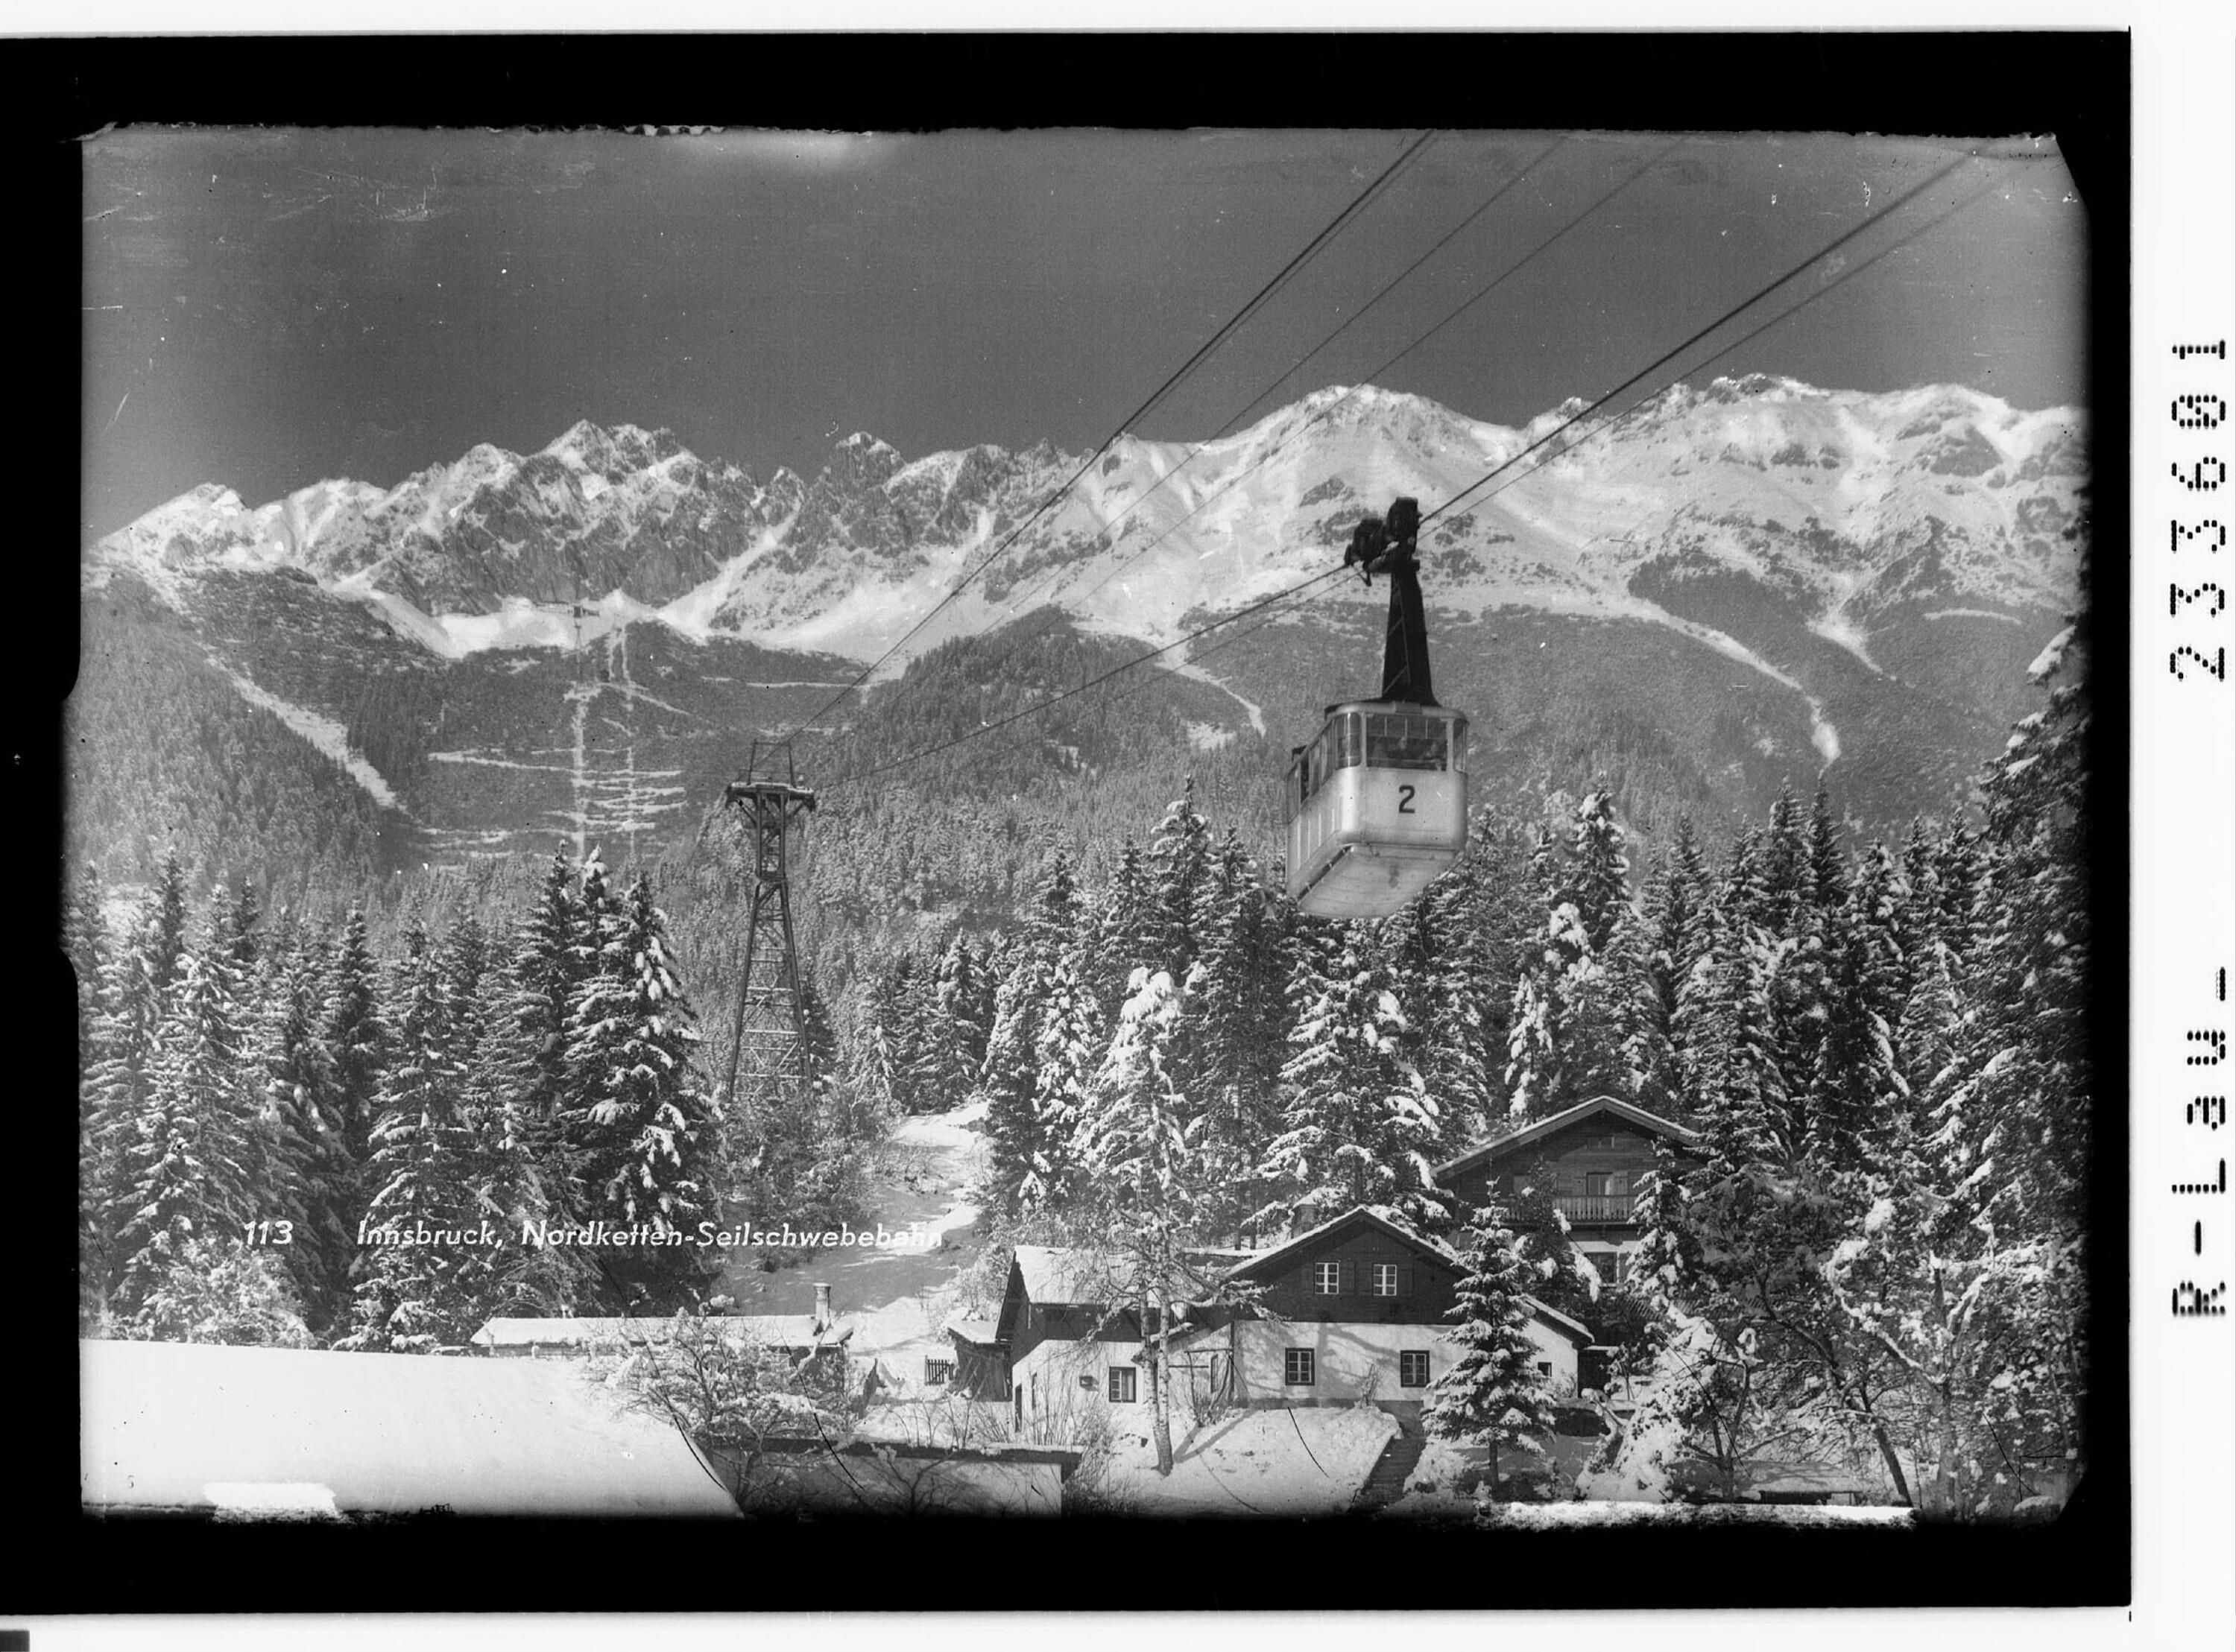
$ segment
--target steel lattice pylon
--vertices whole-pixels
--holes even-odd
[[[733,1037],[726,1093],[730,1117],[736,1119],[741,1094],[782,1116],[795,1117],[809,1102],[812,1077],[804,1018],[788,882],[788,845],[792,829],[815,805],[814,793],[798,783],[789,744],[753,743],[745,776],[727,787],[724,807],[740,810],[753,878],[747,909],[744,962],[733,1029]]]

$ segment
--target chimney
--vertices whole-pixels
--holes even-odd
[[[813,1328],[819,1334],[828,1330],[832,1324],[832,1287],[827,1283],[818,1283],[814,1288]]]

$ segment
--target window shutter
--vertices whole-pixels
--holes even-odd
[[[1339,1263],[1339,1294],[1347,1297],[1355,1295],[1357,1291],[1356,1271],[1357,1264],[1350,1261],[1344,1261]]]
[[[1412,1265],[1402,1262],[1398,1265],[1396,1281],[1398,1296],[1402,1298],[1410,1295],[1412,1290]]]

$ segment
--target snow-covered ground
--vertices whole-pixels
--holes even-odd
[[[1128,1432],[1115,1439],[1103,1485],[1130,1512],[1150,1517],[1305,1517],[1339,1513],[1348,1509],[1398,1427],[1394,1417],[1370,1406],[1246,1411],[1213,1419],[1177,1446],[1171,1476],[1158,1475],[1146,1405]]]
[[[970,1192],[977,1179],[982,1142],[974,1126],[984,1115],[983,1104],[939,1114],[909,1116],[898,1124],[871,1178],[871,1226],[880,1223],[895,1234],[915,1229],[918,1238],[887,1248],[856,1247],[801,1255],[799,1264],[766,1272],[754,1252],[734,1252],[721,1289],[745,1312],[805,1312],[812,1306],[814,1284],[832,1284],[835,1308],[842,1317],[858,1319],[889,1307],[906,1314],[910,1303],[950,1288],[958,1271],[975,1259],[977,1248],[969,1232],[980,1216]]]
[[[891,1133],[891,1140],[903,1144],[952,1150],[966,1152],[976,1150],[981,1140],[974,1126],[983,1119],[987,1110],[983,1100],[942,1113],[910,1115],[900,1121]]]

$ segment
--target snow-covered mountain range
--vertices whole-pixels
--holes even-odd
[[[667,432],[582,423],[525,458],[485,445],[388,488],[325,481],[253,509],[216,483],[197,488],[94,546],[86,561],[91,581],[127,567],[164,590],[201,570],[300,568],[334,594],[378,604],[401,630],[442,654],[575,640],[574,600],[593,608],[589,635],[621,620],[656,619],[682,633],[872,659],[1061,489],[1083,459],[1043,443],[1016,454],[987,445],[910,461],[866,433],[845,439],[812,482],[780,468],[764,483],[734,464],[697,457]],[[1713,571],[1745,576],[1805,611],[1811,624],[1870,664],[1871,633],[1904,602],[1924,598],[1996,613],[2058,611],[2073,595],[2076,493],[2087,482],[2083,418],[2072,409],[2025,413],[1971,390],[1940,387],[1871,396],[1759,377],[1674,389],[1614,426],[1563,434],[1430,528],[1431,601],[1471,613],[1510,605],[1674,624],[1665,588]],[[1088,626],[1168,642],[1194,614],[1249,601],[1327,567],[1358,516],[1404,493],[1431,510],[1546,436],[1582,404],[1552,411],[1520,430],[1470,420],[1429,400],[1368,386],[1322,390],[1233,436],[1200,445],[1121,438],[918,637],[918,648],[1055,603]]]
[[[1571,785],[1577,764],[1633,767],[1670,808],[1751,810],[1779,783],[1826,777],[1859,821],[1940,809],[2029,705],[2026,668],[2074,606],[2089,503],[2086,416],[2072,409],[2027,411],[1961,387],[1866,395],[1759,377],[1673,388],[1617,421],[1561,429],[1581,403],[1509,429],[1375,386],[1322,389],[1233,436],[1200,443],[1121,438],[1093,462],[1044,442],[1016,453],[988,445],[909,460],[866,433],[843,440],[812,480],[694,456],[667,432],[582,423],[525,457],[485,445],[387,487],[328,480],[253,508],[218,483],[198,488],[85,549],[82,567],[91,683],[118,706],[82,754],[82,819],[140,817],[120,776],[176,762],[122,748],[156,738],[128,712],[155,638],[200,694],[307,742],[361,809],[413,823],[411,855],[503,851],[568,823],[577,836],[675,829],[753,733],[792,725],[929,614],[885,677],[944,642],[1056,622],[1084,646],[1159,645],[1337,564],[1355,521],[1408,494],[1432,515],[1421,540],[1440,693],[1476,716],[1483,784]],[[1234,627],[1167,658],[1175,674],[1130,705],[1162,707],[1193,746],[1273,776],[1325,699],[1373,685],[1383,592],[1335,580],[1238,643]],[[1007,705],[1049,692],[1024,666]],[[1043,737],[1077,759],[1078,731]]]

